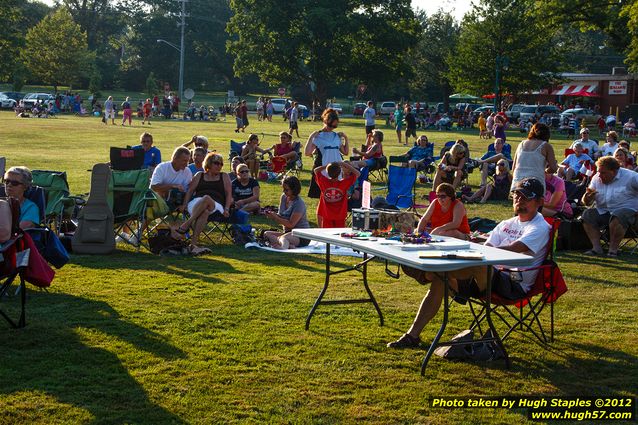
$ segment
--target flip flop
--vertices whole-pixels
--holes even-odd
[[[607,254],[607,257],[616,258],[620,257],[619,256],[619,252],[618,251],[616,252],[609,251]]]
[[[590,249],[584,253],[585,255],[596,256],[602,256],[603,254],[603,252],[598,252],[592,249]]]

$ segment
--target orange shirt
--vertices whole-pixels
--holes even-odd
[[[435,205],[434,207],[434,211],[430,220],[431,225],[432,229],[436,228],[440,226],[444,225],[453,221],[453,212],[455,207],[459,200],[454,200],[451,205],[447,213],[442,211],[441,205],[438,200],[438,199],[434,200]],[[466,213],[462,219],[460,226],[459,225],[458,231],[465,234],[471,233]]]

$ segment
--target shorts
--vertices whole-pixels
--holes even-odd
[[[108,120],[108,118],[113,119],[115,118],[115,110],[108,110],[105,112],[105,116]]]
[[[526,293],[517,281],[512,280],[510,272],[505,272],[497,269],[493,269],[492,282],[492,292],[497,294],[503,298],[511,300],[516,300],[525,297]]]
[[[395,127],[396,131],[398,131],[398,132],[402,131],[402,125],[401,123],[397,123]]]
[[[192,215],[195,207],[199,202],[203,200],[203,197],[198,197],[189,201],[188,205],[187,206],[187,210],[190,215]],[[216,212],[222,213],[222,215],[224,211],[224,207],[220,204],[215,201],[213,201],[215,204],[215,209],[208,215],[211,215]]]
[[[630,209],[625,208],[601,214],[596,208],[589,208],[584,211],[582,215],[582,221],[599,228],[605,228],[609,226],[610,221],[614,218],[618,220],[622,227],[626,229],[635,224],[637,212]]]
[[[406,138],[411,136],[415,138],[417,137],[416,134],[416,128],[407,128],[406,131]]]
[[[365,160],[366,165],[369,169],[373,169],[376,167],[378,160],[377,158],[370,158]]]
[[[300,241],[298,245],[295,246],[298,248],[304,247],[308,246],[311,241],[311,240],[304,238],[298,237],[299,241]],[[292,232],[285,232],[284,235],[291,233]]]
[[[292,120],[289,124],[289,128],[290,130],[294,130],[298,129],[298,123],[296,122],[292,122]]]
[[[366,135],[372,133],[372,129],[373,130],[375,129],[375,125],[369,125],[371,126],[366,125],[365,127]]]

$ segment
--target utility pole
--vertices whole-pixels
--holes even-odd
[[[178,24],[181,28],[180,48],[179,50],[180,54],[179,77],[179,98],[182,99],[183,95],[184,61],[184,39],[185,27],[186,23],[185,21],[187,16],[186,11],[186,4],[188,0],[174,0],[181,3],[180,19],[180,23]]]

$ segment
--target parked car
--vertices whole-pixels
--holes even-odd
[[[378,111],[377,111],[379,115],[388,115],[393,114],[396,108],[396,103],[392,101],[386,101],[381,103],[381,106]]]
[[[17,104],[18,102],[24,98],[25,94],[26,93],[16,92],[0,92],[0,94],[3,94],[9,98],[15,100]]]
[[[486,105],[475,103],[457,103],[455,106],[456,109],[461,111],[465,111],[465,110],[469,105],[470,111],[473,111],[478,108],[484,106],[488,106]]]
[[[15,107],[17,102],[15,100],[8,97],[4,94],[0,92],[0,108],[4,108],[11,109]]]
[[[50,94],[46,93],[28,93],[20,102],[22,106],[26,109],[30,110],[34,106],[36,102],[40,101],[46,104],[48,104],[55,101],[54,97]]]
[[[367,106],[365,103],[356,103],[354,106],[353,111],[353,115],[356,116],[362,116]]]
[[[542,115],[548,114],[549,118],[558,118],[560,112],[559,108],[553,105],[526,105],[521,108],[519,120],[527,121],[534,116],[537,121]]]
[[[579,123],[583,118],[588,123],[593,124],[597,122],[601,115],[596,113],[592,110],[587,108],[576,108],[572,109],[568,109],[560,114],[560,121],[563,122],[571,118],[575,118]]]
[[[298,104],[299,116],[300,119],[308,119],[310,115],[310,111],[306,106],[302,104]]]
[[[328,108],[332,108],[334,110],[339,114],[341,114],[343,111],[341,104],[337,103],[327,103],[326,107]]]
[[[472,119],[475,124],[478,121],[479,115],[482,111],[487,119],[488,114],[489,115],[494,110],[494,106],[492,105],[485,105],[477,108],[472,111]]]
[[[514,104],[510,106],[510,108],[505,113],[509,120],[514,123],[518,121],[520,117],[520,113],[522,109],[525,105],[523,104]]]
[[[282,98],[273,98],[275,99],[271,99],[271,101],[273,105],[273,112],[276,114],[280,114],[284,111],[287,100],[288,99]]]

